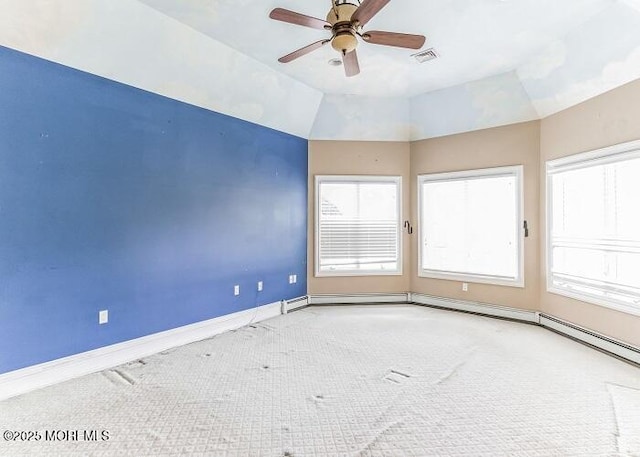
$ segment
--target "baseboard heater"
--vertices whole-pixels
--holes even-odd
[[[633,346],[552,316],[540,312],[471,301],[408,292],[397,294],[355,294],[309,295],[308,300],[309,305],[379,304],[410,304],[475,314],[537,325],[590,346],[631,363],[640,366],[640,348]]]
[[[539,318],[540,320],[539,324],[543,327],[584,343],[610,354],[640,366],[640,348],[635,347],[614,339],[552,316],[540,312]]]
[[[409,293],[409,301],[414,304],[438,308],[443,309],[459,311],[487,316],[537,324],[539,323],[539,313],[534,311],[502,306],[485,303],[448,298],[416,293]]]
[[[274,303],[220,317],[124,342],[6,373],[0,375],[0,400],[91,373],[99,371],[171,348],[208,338],[219,333],[235,329],[311,305],[376,304],[418,305],[477,314],[539,325],[634,364],[640,366],[640,348],[622,342],[549,315],[532,311],[489,304],[413,293],[386,294],[310,295]]]
[[[494,305],[490,304],[411,293],[410,300],[414,303],[433,307],[460,311],[535,324],[590,346],[631,363],[640,365],[640,348],[633,346],[563,320],[553,316],[533,311]]]
[[[408,293],[394,293],[388,294],[384,293],[374,294],[360,293],[362,294],[333,294],[311,295],[308,298],[309,305],[337,305],[344,304],[348,305],[355,304],[409,304]]]
[[[299,297],[291,300],[287,300],[284,304],[283,315],[285,313],[303,308],[309,305],[309,296],[302,296],[304,297]]]

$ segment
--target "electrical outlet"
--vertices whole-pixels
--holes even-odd
[[[234,296],[236,296],[240,295],[240,287],[239,285],[235,285],[234,288]]]
[[[295,283],[293,284],[297,283],[297,275],[295,274],[293,275],[292,276],[292,283]]]
[[[292,284],[293,282],[293,275],[289,275],[289,284]]]
[[[263,289],[263,281],[258,281],[257,285],[257,289],[258,291],[262,291]]]
[[[100,325],[108,323],[109,318],[108,311],[109,310],[103,310],[99,311],[99,323]]]
[[[462,290],[465,292],[469,291],[468,290],[468,283],[462,283]]]

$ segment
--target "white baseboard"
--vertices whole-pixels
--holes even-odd
[[[539,313],[534,311],[513,308],[484,303],[453,299],[416,293],[409,293],[409,301],[416,304],[424,305],[453,310],[462,311],[490,316],[510,319],[520,321],[534,323],[539,323]]]
[[[55,360],[6,373],[0,375],[0,400],[16,396],[37,389],[106,369],[176,347],[202,340],[218,334],[277,316],[281,314],[281,301],[208,320],[161,332]]]
[[[310,305],[371,304],[414,304],[467,312],[537,324],[593,346],[626,360],[640,365],[640,349],[551,316],[531,311],[477,302],[466,301],[415,293],[400,293],[396,294],[339,294],[306,296],[266,305],[124,342],[29,367],[0,375],[0,400],[8,398],[135,360],[169,349],[204,339]]]
[[[544,327],[583,342],[636,364],[640,365],[640,348],[635,347],[614,339],[592,331],[555,317],[544,314],[540,314],[540,325]]]
[[[333,294],[311,295],[309,297],[309,305],[324,305],[328,304],[332,305],[345,304],[390,304],[397,303],[408,304],[408,293],[380,294]]]

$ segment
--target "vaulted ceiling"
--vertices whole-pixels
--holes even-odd
[[[410,56],[415,51],[361,43],[358,49],[362,74],[347,79],[341,67],[330,66],[328,60],[340,56],[328,46],[288,64],[278,63],[278,57],[328,36],[328,32],[269,20],[269,11],[277,6],[324,19],[332,2],[325,0],[0,0],[0,45],[14,49],[176,99],[310,139],[375,140],[416,140],[536,119],[540,119],[640,77],[640,0],[392,0],[365,28],[426,35],[425,48],[436,48],[440,58],[421,64]]]

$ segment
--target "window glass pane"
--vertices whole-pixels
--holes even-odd
[[[560,247],[553,248],[554,264],[554,272],[588,279],[601,280],[606,280],[606,264],[607,266],[606,252],[600,250]]]
[[[517,179],[515,175],[506,176],[485,176],[439,181],[423,181],[421,188],[421,226],[422,230],[421,269],[437,272],[488,276],[515,279],[519,276],[517,206],[519,201]]]
[[[640,242],[640,159],[637,159],[614,165],[615,173],[614,177],[616,226],[615,231],[616,238],[623,240],[630,240]],[[637,274],[640,278],[640,269]]]
[[[560,237],[589,238],[600,236],[605,233],[605,213],[603,196],[605,175],[603,169],[591,168],[570,171],[553,177],[553,197],[554,217],[553,234]]]
[[[615,268],[616,272],[615,279],[619,284],[636,288],[640,288],[640,254],[636,253],[617,253],[615,260]]]
[[[579,161],[567,166],[568,170],[554,170],[551,180],[550,257],[550,282],[554,287],[576,293],[587,301],[595,298],[599,304],[622,305],[624,310],[640,309],[640,215],[638,200],[640,193],[640,159],[627,156],[616,161],[615,156],[606,160],[595,161],[590,166],[587,161],[584,168],[572,169]]]
[[[394,181],[333,181],[328,177],[319,183],[319,197],[320,206],[318,226],[318,262],[319,272],[349,273],[374,273],[395,272],[399,270],[399,223],[398,204],[399,194],[398,183]]]

